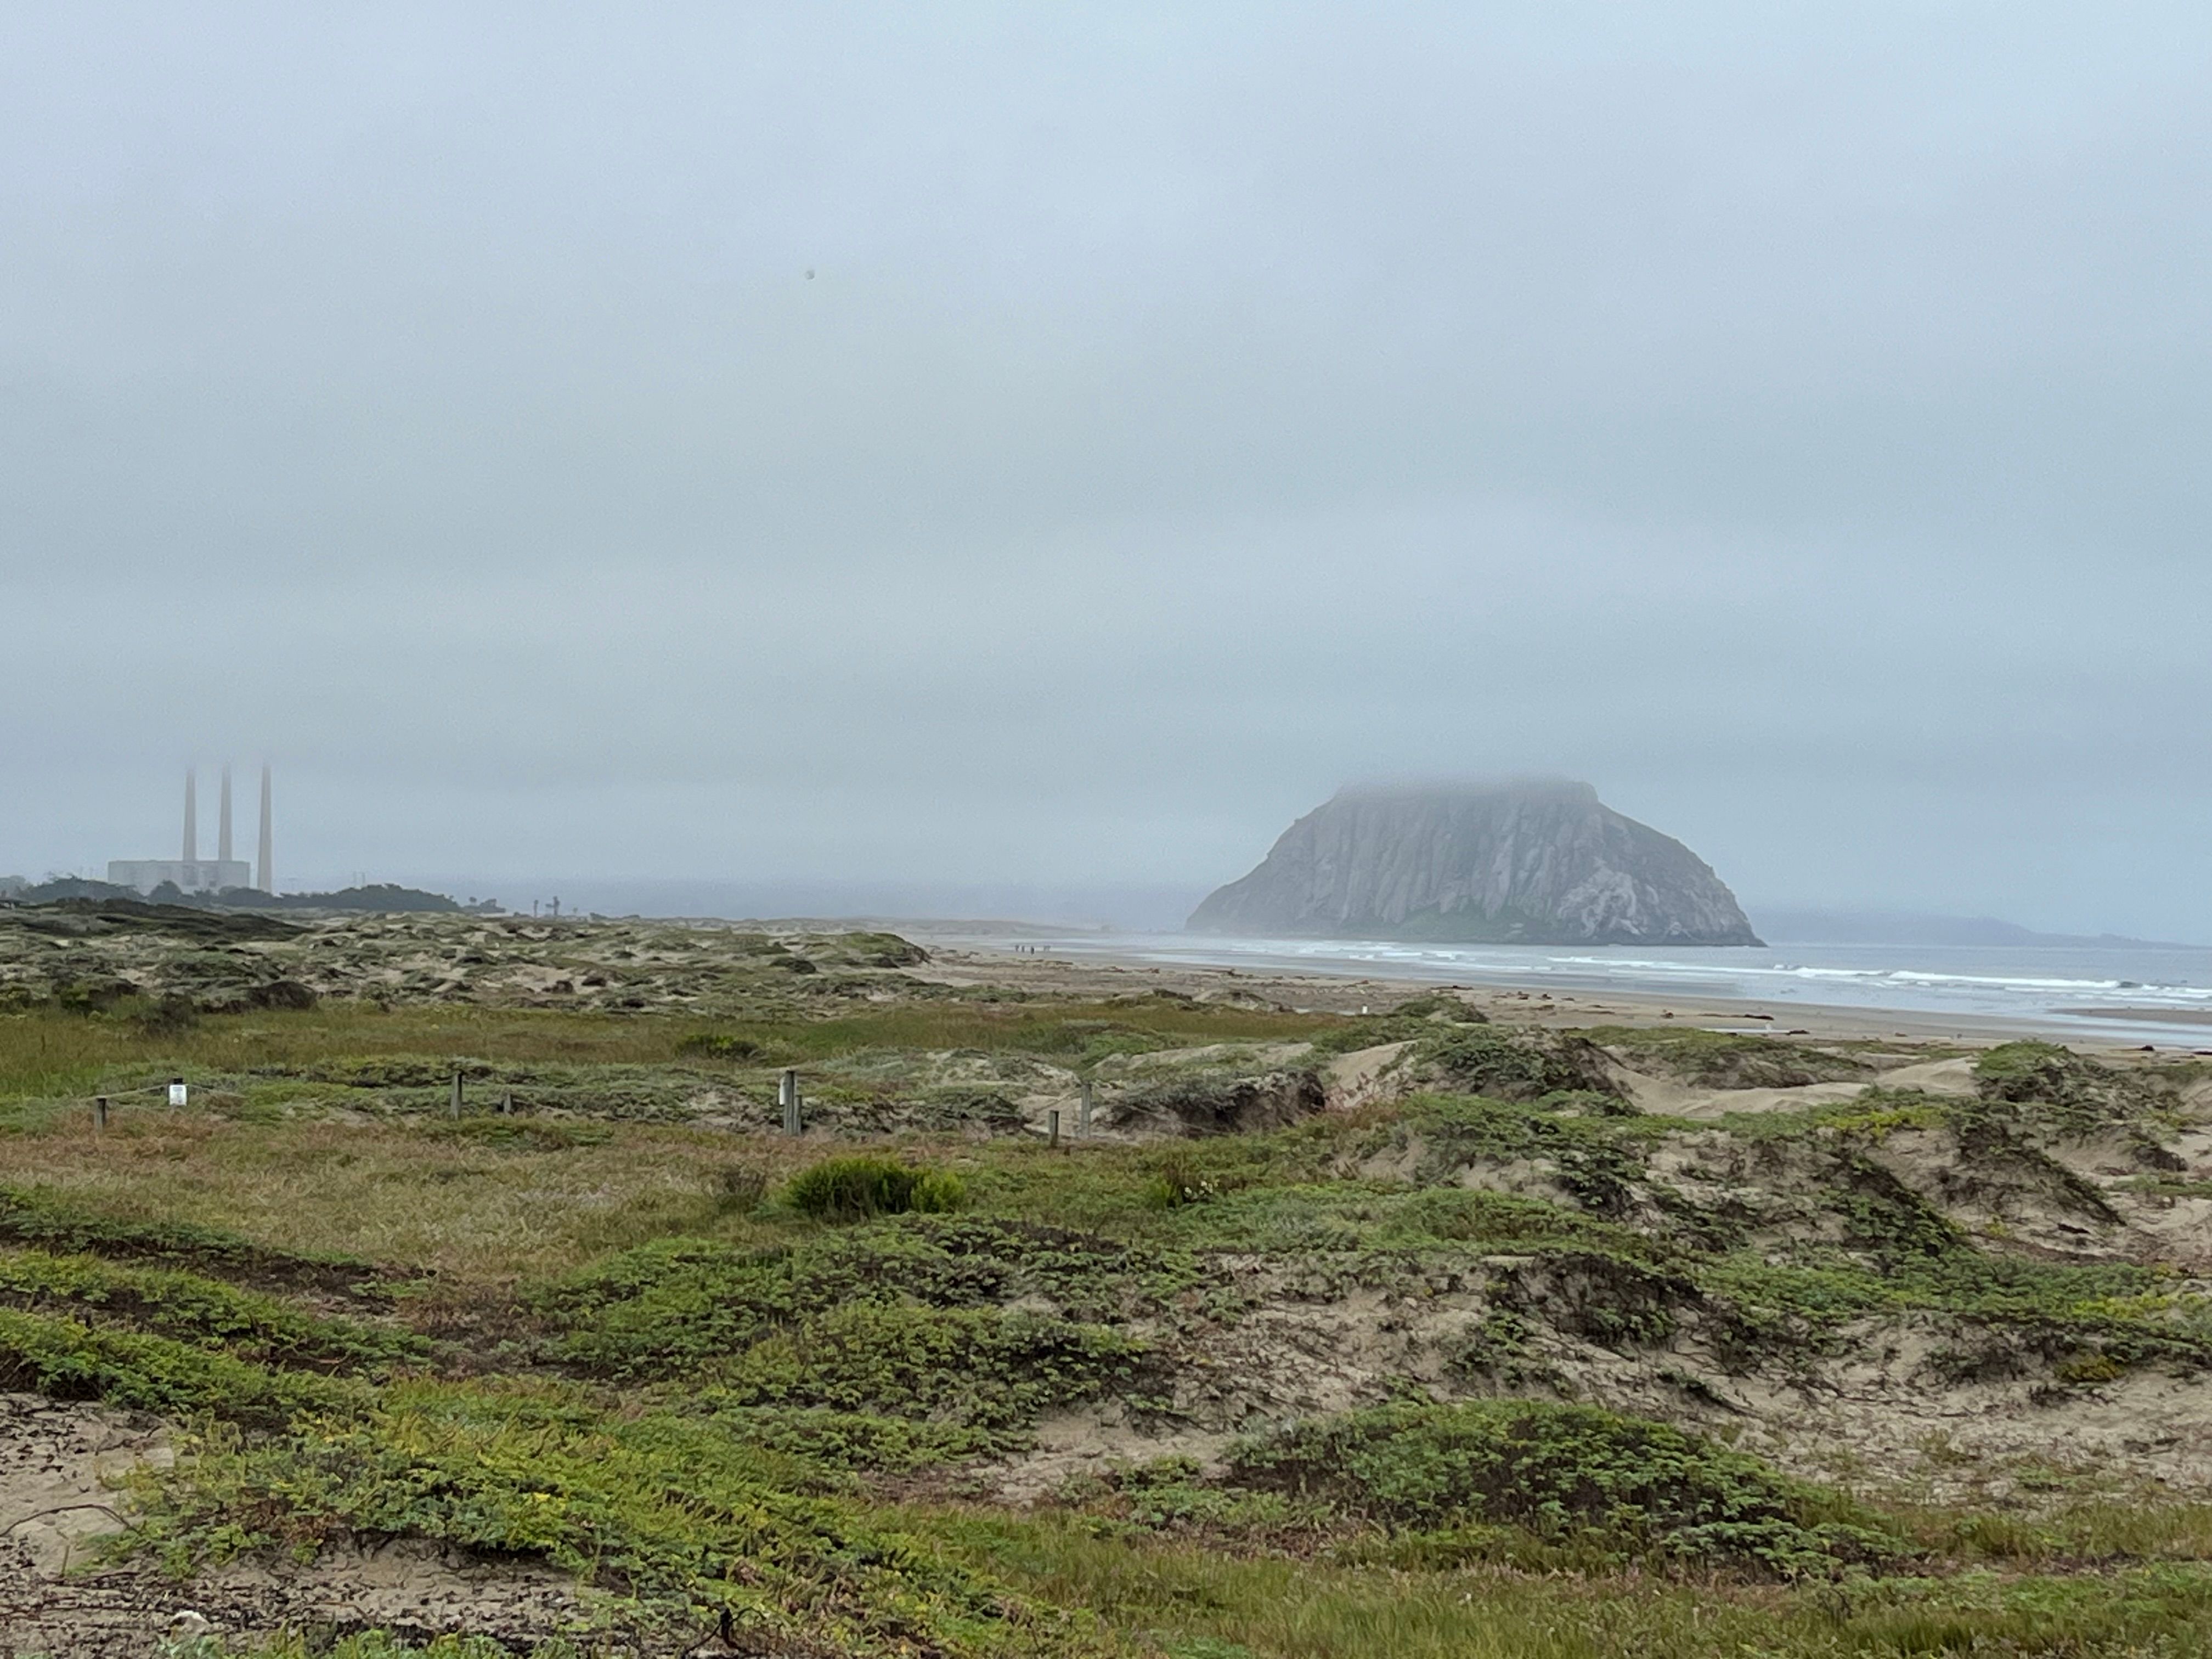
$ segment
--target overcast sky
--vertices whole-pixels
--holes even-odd
[[[1750,902],[1913,908],[2212,940],[2212,11],[2189,4],[1136,5],[9,6],[0,11],[0,872],[173,854],[183,764],[275,760],[283,878],[580,876],[970,888],[1200,890],[1243,872],[1291,818],[1361,776],[1540,771],[1589,778],[1611,804],[1686,840]]]

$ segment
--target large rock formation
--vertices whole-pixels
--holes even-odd
[[[1289,828],[1252,873],[1213,892],[1189,918],[1191,930],[1250,935],[1556,945],[1756,945],[1760,943],[1729,889],[1683,844],[1602,805],[1590,785],[1562,781],[1523,782],[1347,789]]]

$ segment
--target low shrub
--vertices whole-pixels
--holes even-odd
[[[56,987],[52,998],[55,1006],[67,1012],[86,1014],[102,1012],[139,995],[139,988],[126,980],[114,977],[86,977],[66,981]]]
[[[1583,1033],[1589,1040],[1626,1054],[1630,1064],[1642,1070],[1660,1072],[1693,1085],[1714,1088],[1794,1087],[1822,1081],[1861,1079],[1873,1076],[1874,1067],[1854,1055],[1794,1043],[1765,1035],[1715,1031],[1694,1026],[1678,1025],[1665,1027],[1598,1027]]]
[[[963,1425],[816,1408],[726,1405],[719,1393],[709,1393],[705,1402],[714,1409],[714,1420],[738,1440],[783,1455],[819,1469],[843,1474],[860,1471],[898,1474],[970,1460],[1005,1450],[1012,1440],[1003,1433]]]
[[[1066,1407],[1129,1379],[1146,1349],[1133,1340],[1103,1328],[1018,1310],[860,1304],[835,1309],[758,1341],[729,1370],[730,1383],[720,1398],[732,1407],[795,1407],[1003,1431],[1024,1429],[1047,1409]]]
[[[1512,1525],[1553,1541],[1585,1536],[1625,1552],[1746,1566],[1783,1576],[1830,1572],[1840,1563],[1895,1557],[1904,1544],[1833,1496],[1791,1480],[1760,1462],[1668,1425],[1588,1407],[1499,1399],[1451,1406],[1398,1405],[1304,1424],[1242,1442],[1230,1452],[1228,1479],[1237,1485],[1317,1500],[1345,1517],[1414,1529],[1453,1528],[1472,1522]]]
[[[676,1047],[679,1054],[731,1061],[756,1060],[763,1052],[762,1045],[753,1039],[731,1033],[696,1033],[681,1040]]]
[[[1506,1310],[1543,1317],[1553,1326],[1617,1352],[1665,1342],[1679,1328],[1678,1310],[1699,1302],[1698,1288],[1685,1276],[1601,1250],[1553,1249],[1527,1261],[1499,1269],[1493,1292]]]
[[[1439,1018],[1456,1024],[1483,1024],[1490,1023],[1486,1016],[1456,996],[1440,992],[1416,996],[1399,1004],[1390,1012],[1395,1016],[1426,1018]]]
[[[1424,1180],[1447,1179],[1461,1168],[1533,1159],[1548,1159],[1556,1168],[1558,1182],[1576,1202],[1595,1215],[1620,1217],[1633,1208],[1636,1187],[1644,1180],[1651,1134],[1632,1113],[1626,1116],[1589,1109],[1593,1095],[1579,1092],[1547,1095],[1526,1103],[1492,1097],[1455,1098],[1416,1097],[1404,1107],[1402,1133],[1418,1133],[1425,1144],[1416,1177]]]
[[[2095,1097],[2101,1085],[2109,1085],[2111,1069],[2077,1055],[2062,1045],[2038,1040],[2023,1040],[1995,1046],[1980,1054],[1973,1067],[1978,1091],[1985,1097],[2013,1102],[2040,1101],[2060,1106]]]
[[[908,1212],[949,1213],[960,1208],[966,1196],[962,1182],[952,1175],[867,1154],[829,1158],[799,1173],[786,1185],[782,1199],[791,1208],[814,1218],[836,1224]]]
[[[891,932],[853,932],[833,936],[822,948],[838,958],[841,964],[891,969],[922,965],[931,959],[927,950]]]
[[[427,1360],[429,1346],[417,1335],[357,1321],[310,1313],[276,1298],[196,1274],[169,1268],[114,1264],[91,1255],[58,1255],[40,1251],[0,1250],[0,1297],[33,1308],[66,1306],[71,1317],[97,1328],[134,1328],[211,1351],[221,1350],[252,1364],[308,1370],[386,1372]]]
[[[343,1413],[367,1406],[368,1390],[342,1380],[300,1373],[272,1371],[194,1345],[132,1332],[91,1328],[73,1320],[0,1310],[0,1388],[40,1394],[58,1400],[94,1400],[173,1417],[208,1414],[250,1427],[276,1429],[302,1413]]]
[[[927,1310],[1049,1305],[1070,1319],[1109,1325],[1154,1315],[1207,1281],[1196,1259],[1183,1252],[1125,1243],[1040,1224],[969,1217],[910,1216],[820,1234],[789,1249],[759,1250],[702,1238],[666,1238],[624,1251],[536,1291],[531,1304],[550,1328],[552,1357],[598,1374],[626,1377],[665,1376],[733,1361],[774,1331],[803,1327],[831,1310],[861,1304],[911,1304]]]
[[[733,1437],[721,1422],[653,1413],[603,1415],[563,1391],[513,1387],[413,1383],[392,1389],[373,1414],[307,1425],[284,1437],[211,1436],[196,1443],[176,1476],[145,1491],[142,1534],[181,1570],[260,1547],[308,1557],[326,1544],[362,1537],[413,1537],[484,1555],[538,1559],[617,1594],[605,1611],[619,1650],[669,1652],[717,1648],[751,1653],[990,1655],[995,1659],[1102,1653],[1102,1644],[1039,1611],[878,1512],[790,1489],[795,1460]],[[736,1638],[728,1647],[712,1640],[718,1620]]]
[[[641,1246],[548,1286],[535,1297],[540,1313],[562,1329],[554,1351],[559,1359],[617,1377],[658,1374],[735,1356],[773,1326],[795,1314],[787,1251],[751,1251],[710,1240],[671,1237]]]
[[[732,1164],[720,1166],[711,1176],[710,1188],[719,1206],[731,1211],[748,1212],[757,1207],[765,1197],[769,1183],[765,1171],[749,1164]]]
[[[1205,1202],[1219,1196],[1224,1187],[1214,1172],[1204,1168],[1184,1149],[1170,1147],[1156,1159],[1153,1172],[1145,1186],[1146,1202],[1155,1209],[1170,1210]]]
[[[1325,1109],[1327,1089],[1317,1070],[1302,1064],[1254,1074],[1231,1067],[1217,1067],[1142,1081],[1115,1094],[1107,1105],[1107,1121],[1114,1125],[1155,1127],[1198,1137],[1252,1133],[1295,1124]]]
[[[1317,1517],[1279,1492],[1226,1486],[1206,1480],[1197,1459],[1170,1456],[1077,1476],[1062,1489],[1061,1498],[1152,1531],[1212,1534],[1231,1537],[1310,1533]]]
[[[1960,1109],[1962,1131],[2045,1129],[2065,1138],[2086,1137],[2124,1122],[2142,1126],[2179,1103],[2169,1082],[2155,1075],[2111,1066],[2045,1041],[2021,1041],[1996,1046],[1981,1054],[1975,1066],[1977,1096],[1973,1106]]]
[[[199,1024],[199,1008],[191,997],[173,993],[146,1001],[135,1016],[135,1024],[149,1036],[171,1036],[190,1030]]]
[[[1447,1035],[1423,1040],[1419,1062],[1444,1086],[1460,1092],[1503,1100],[1530,1101],[1562,1091],[1618,1092],[1606,1054],[1593,1042],[1570,1034],[1494,1026],[1462,1026]]]

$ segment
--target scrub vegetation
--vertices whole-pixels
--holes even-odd
[[[1450,994],[1404,999],[1365,1018],[1157,994],[1059,999],[941,982],[903,939],[440,917],[273,923],[230,943],[265,956],[222,984],[299,983],[311,1002],[143,1018],[208,941],[137,924],[88,932],[82,908],[17,930],[0,1034],[0,1379],[10,1391],[167,1430],[178,1456],[138,1468],[94,1572],[104,1593],[206,1610],[211,1625],[98,1651],[346,1656],[638,1653],[1147,1656],[2027,1655],[2179,1659],[2212,1641],[2212,1298],[2198,1277],[2212,1109],[2197,1071],[2021,1043],[1975,1053],[1625,1028],[1561,1033],[1490,1021]],[[416,1550],[477,1588],[369,1626],[313,1603],[365,1552]],[[782,1070],[802,1076],[807,1133],[780,1133]],[[296,1589],[281,1607],[240,1591],[246,1571]],[[84,1569],[49,1585],[62,1621]],[[48,974],[49,951],[100,954]]]

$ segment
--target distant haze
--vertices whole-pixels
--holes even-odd
[[[1033,914],[1175,917],[1346,781],[1392,775],[1565,774],[1706,859],[1747,905],[1996,915],[2046,931],[2212,939],[2212,15],[2199,5],[1839,5],[14,7],[0,29],[0,609],[7,622],[0,874],[174,854],[184,763],[276,765],[277,866],[288,885],[421,880],[526,902],[564,884],[854,898],[789,909],[955,908],[1012,894]]]

